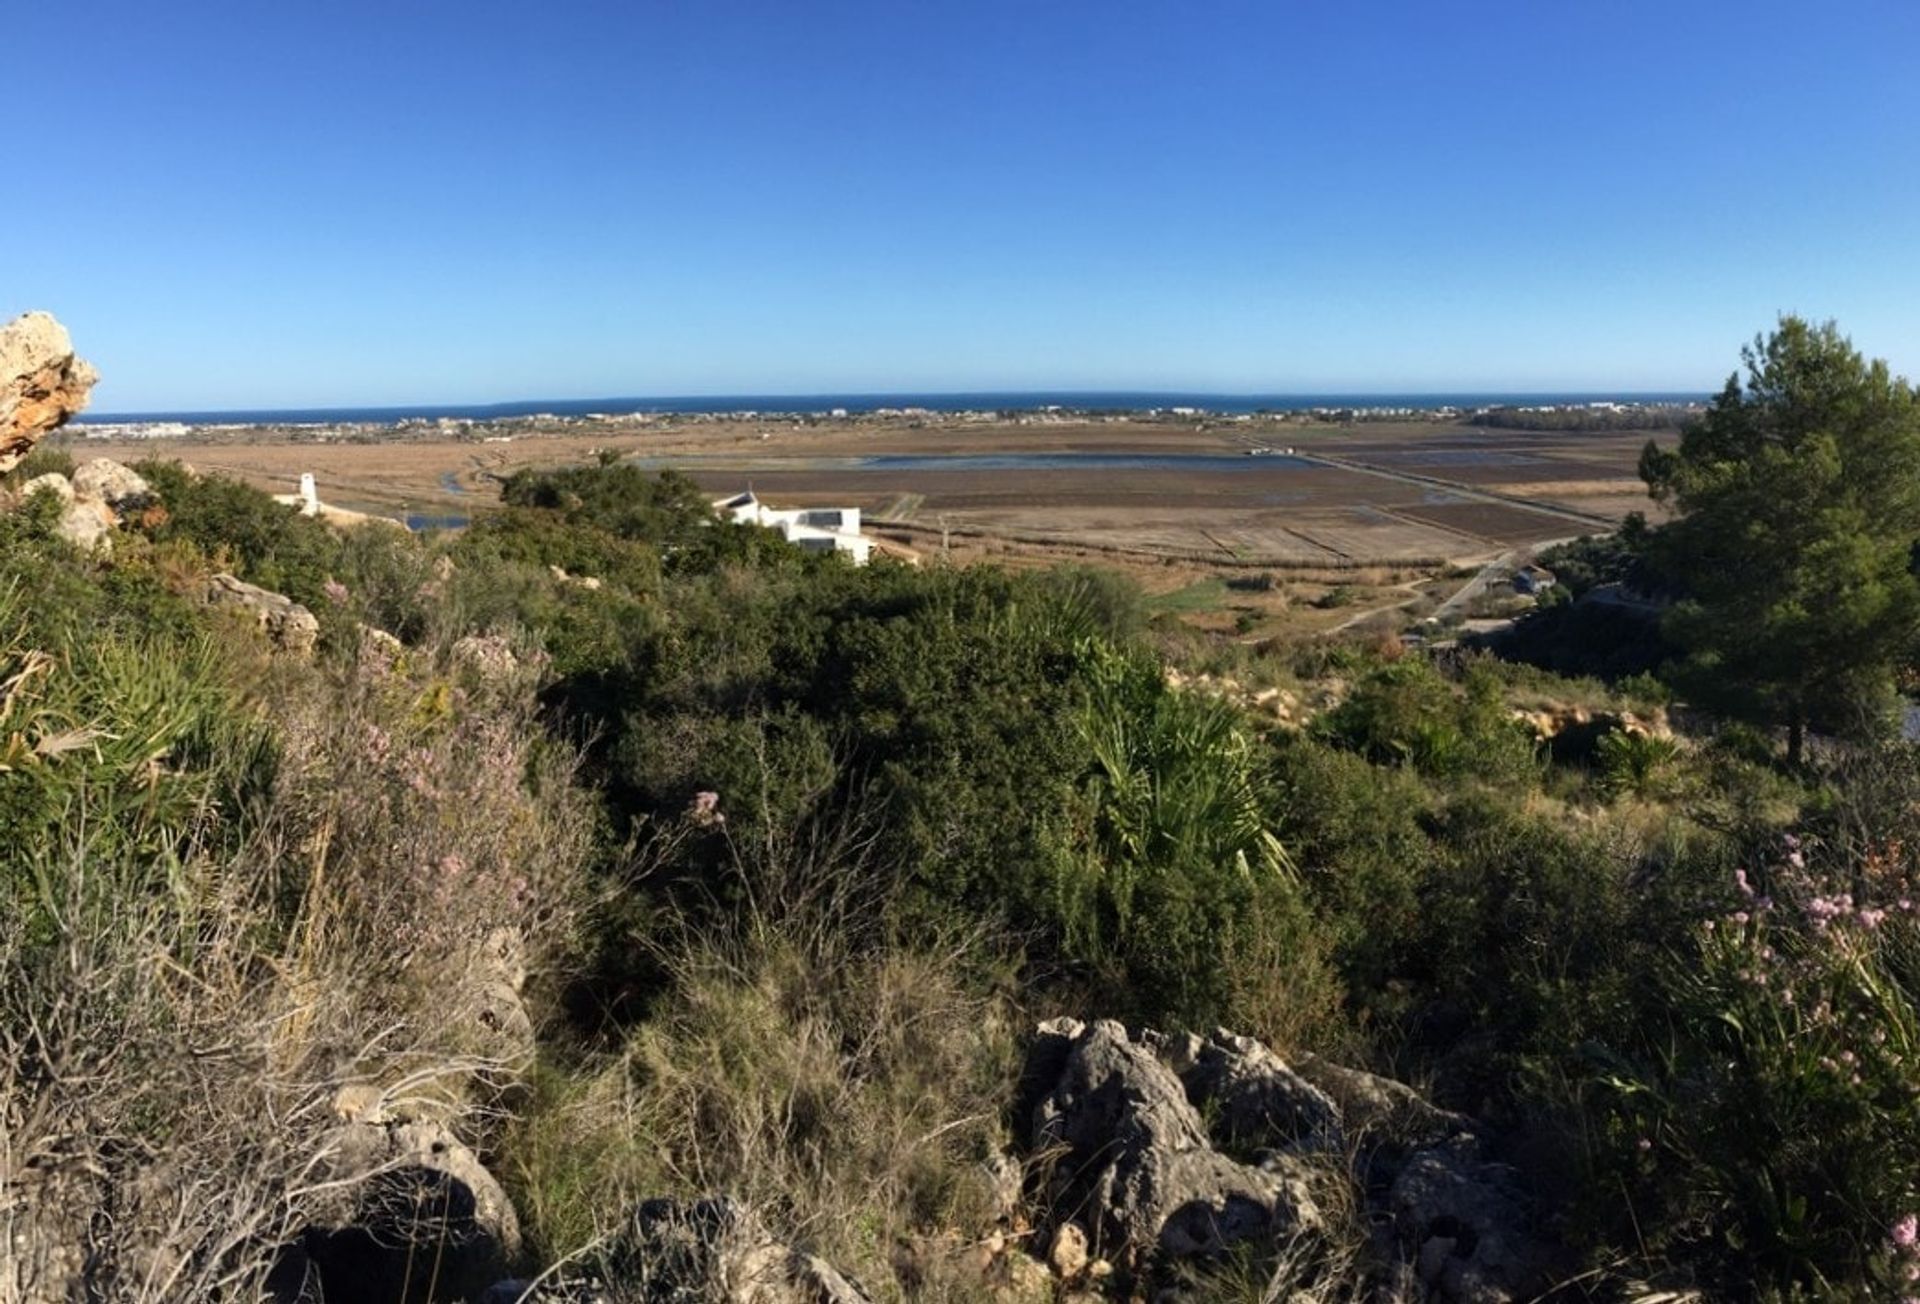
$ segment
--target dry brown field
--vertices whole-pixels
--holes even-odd
[[[711,421],[665,418],[527,431],[501,443],[458,432],[365,442],[272,432],[148,442],[85,440],[83,446],[123,458],[166,455],[279,492],[290,492],[302,471],[315,473],[324,499],[342,507],[443,518],[468,516],[492,505],[499,477],[521,467],[579,463],[604,450],[687,473],[717,495],[749,487],[774,504],[829,503],[861,506],[876,534],[912,551],[996,541],[1002,550],[1107,555],[1302,570],[1458,565],[1512,548],[1595,532],[1647,505],[1633,470],[1646,434],[1531,433],[1416,422],[1348,427],[1084,421],[927,423]],[[1247,456],[1256,445],[1299,455]]]

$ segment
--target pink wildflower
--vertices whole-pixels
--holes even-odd
[[[1895,1223],[1890,1230],[1890,1238],[1894,1246],[1903,1249],[1913,1248],[1920,1239],[1920,1217],[1912,1213],[1908,1213]]]
[[[349,592],[345,585],[330,577],[323,584],[322,589],[325,596],[329,601],[337,605],[342,605],[348,600]]]
[[[694,794],[687,808],[687,817],[695,824],[703,828],[725,823],[725,814],[719,810],[719,794],[711,791],[702,791]]]

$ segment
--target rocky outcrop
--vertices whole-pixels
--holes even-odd
[[[46,433],[57,428],[85,407],[98,376],[92,366],[76,356],[67,330],[45,312],[28,312],[0,329],[0,474],[18,465]]]
[[[42,474],[28,481],[20,489],[20,501],[25,502],[39,494],[50,493],[61,501],[60,514],[53,527],[56,535],[84,552],[107,551],[111,546],[111,531],[120,522],[120,513],[144,507],[152,497],[146,482],[136,473],[112,459],[95,458],[79,467],[71,479],[59,473]]]
[[[103,503],[122,516],[147,505],[152,497],[152,490],[145,479],[125,465],[108,458],[93,458],[77,467],[72,478],[72,487],[77,497]]]
[[[1436,1108],[1405,1085],[1306,1056],[1291,1066],[1258,1041],[1219,1030],[1210,1035],[1131,1033],[1116,1023],[1057,1020],[1040,1026],[1029,1053],[1017,1109],[1030,1120],[1031,1161],[1045,1174],[1038,1195],[1048,1257],[1062,1283],[1106,1261],[1137,1275],[1171,1261],[1211,1257],[1238,1244],[1252,1252],[1302,1244],[1327,1228],[1308,1187],[1316,1165],[1322,1180],[1355,1180],[1354,1200],[1371,1232],[1377,1262],[1370,1275],[1392,1299],[1492,1304],[1532,1297],[1545,1286],[1550,1259],[1509,1170],[1488,1158],[1469,1118]]]
[[[234,608],[252,617],[276,648],[297,655],[305,655],[311,652],[317,642],[319,630],[318,621],[311,611],[284,596],[245,582],[230,574],[221,573],[209,578],[203,591],[203,599],[209,605]]]
[[[1233,1160],[1216,1150],[1180,1078],[1146,1040],[1136,1041],[1118,1023],[1057,1020],[1042,1026],[1026,1069],[1024,1089],[1031,1100],[1028,1141],[1034,1152],[1054,1157],[1042,1201],[1053,1224],[1073,1220],[1085,1231],[1090,1254],[1136,1270],[1158,1256],[1179,1259],[1213,1256],[1242,1241],[1267,1242],[1312,1231],[1321,1222],[1296,1159],[1273,1153],[1258,1167]]]
[[[1345,1146],[1338,1108],[1326,1094],[1292,1070],[1274,1053],[1255,1039],[1217,1029],[1209,1039],[1194,1034],[1151,1038],[1156,1050],[1177,1071],[1190,1102],[1212,1120],[1214,1134],[1236,1150],[1280,1149],[1292,1153],[1340,1153]]]
[[[871,1304],[871,1297],[824,1260],[777,1240],[753,1215],[731,1199],[722,1197],[683,1201],[661,1198],[640,1204],[622,1233],[599,1255],[596,1271],[576,1279],[539,1285],[523,1280],[498,1281],[479,1297],[486,1304],[516,1304],[520,1301],[572,1304],[618,1301],[622,1304]]]
[[[507,1274],[521,1251],[519,1223],[506,1193],[469,1148],[439,1123],[383,1121],[374,1111],[342,1125],[326,1147],[330,1196],[276,1271],[276,1292],[281,1299],[378,1299],[398,1302],[472,1298]]]
[[[1389,1189],[1386,1204],[1395,1249],[1408,1262],[1425,1298],[1467,1304],[1501,1304],[1534,1297],[1545,1284],[1546,1257],[1541,1243],[1530,1233],[1526,1206],[1508,1169],[1485,1161],[1470,1134],[1415,1153],[1402,1164]]]

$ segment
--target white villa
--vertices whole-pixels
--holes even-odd
[[[735,523],[752,524],[778,530],[789,543],[809,551],[847,553],[855,565],[865,565],[870,557],[873,542],[861,534],[860,509],[856,507],[781,509],[770,508],[749,491],[713,502],[715,510]]]

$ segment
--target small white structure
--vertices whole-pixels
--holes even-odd
[[[321,504],[318,497],[315,476],[311,473],[302,473],[299,483],[299,492],[295,494],[278,494],[272,495],[276,502],[296,508],[301,516],[317,517],[321,511]]]
[[[781,509],[770,508],[749,491],[713,502],[715,510],[734,523],[751,524],[778,530],[789,543],[808,551],[846,553],[855,565],[866,565],[870,558],[873,543],[861,534],[860,509],[856,507]]]
[[[373,523],[405,529],[401,522],[385,517],[340,508],[323,503],[318,497],[316,481],[313,473],[302,473],[299,483],[299,492],[294,494],[272,494],[274,501],[293,508],[302,516],[320,519],[337,526],[351,526]]]

